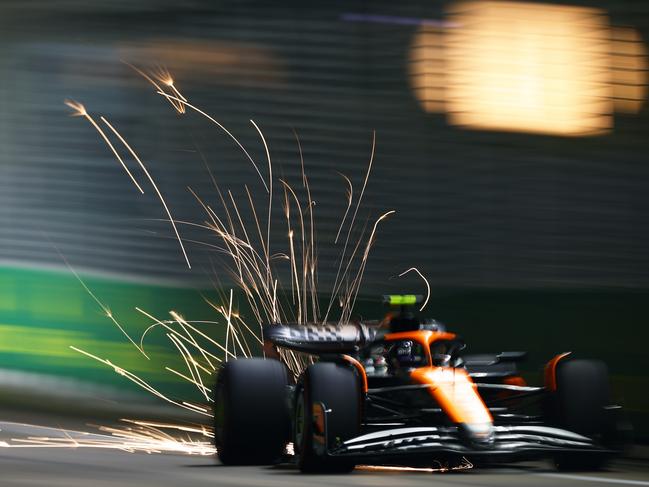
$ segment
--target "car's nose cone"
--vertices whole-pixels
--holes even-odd
[[[478,423],[470,424],[464,423],[459,425],[459,430],[464,440],[471,444],[471,446],[482,448],[487,448],[493,446],[495,437],[493,425],[492,423]]]

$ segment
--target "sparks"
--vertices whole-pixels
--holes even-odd
[[[76,101],[67,99],[64,102],[67,106],[74,110],[71,116],[77,116],[84,117],[95,129],[100,135],[113,153],[134,184],[141,194],[145,194],[142,188],[126,165],[121,157],[109,139],[101,128],[88,113],[84,105]]]
[[[458,465],[444,465],[440,462],[436,462],[441,466],[437,467],[416,467],[394,466],[370,465],[358,465],[355,469],[370,471],[382,471],[405,472],[437,473],[446,473],[444,472],[472,469],[473,465],[466,457],[462,457],[462,462]]]
[[[176,225],[172,216],[169,208],[159,189],[154,180],[136,152],[132,148],[117,130],[106,120],[104,116],[101,116],[101,120],[106,124],[128,150],[132,156],[138,163],[153,187],[167,215],[172,226],[188,267],[191,269],[191,265],[186,251]]]
[[[211,383],[221,364],[235,358],[252,356],[254,348],[249,341],[263,345],[262,325],[269,323],[326,323],[336,300],[341,304],[339,323],[349,322],[362,283],[370,252],[375,243],[379,225],[396,211],[392,210],[380,214],[373,222],[368,218],[362,225],[358,224],[361,206],[372,169],[376,148],[376,133],[373,132],[368,166],[357,197],[351,178],[339,173],[346,184],[346,208],[332,242],[334,246],[345,236],[339,256],[333,267],[337,267],[329,304],[322,317],[318,300],[317,275],[318,263],[314,208],[316,204],[306,174],[301,142],[294,130],[301,170],[301,187],[285,179],[278,179],[282,193],[274,194],[275,179],[269,144],[259,125],[253,120],[249,120],[263,144],[268,171],[265,177],[247,150],[235,136],[212,116],[189,102],[179,91],[171,74],[163,68],[148,72],[126,63],[154,87],[159,94],[181,114],[190,109],[209,120],[233,140],[254,168],[266,191],[260,211],[253,192],[245,185],[246,199],[238,202],[231,190],[221,191],[212,172],[207,167],[221,204],[220,210],[209,205],[192,188],[188,189],[205,213],[205,222],[175,221],[167,203],[141,158],[116,128],[102,115],[100,120],[135,160],[153,188],[173,229],[188,267],[191,265],[177,225],[192,225],[219,239],[219,244],[200,242],[226,256],[228,273],[241,293],[251,316],[245,317],[235,302],[233,288],[227,294],[222,286],[214,284],[222,304],[203,298],[222,319],[218,321],[192,321],[173,310],[169,311],[170,319],[159,318],[139,307],[135,308],[148,322],[137,343],[109,310],[80,279],[83,286],[110,319],[145,357],[144,338],[155,330],[163,334],[180,358],[179,365],[162,364],[166,372],[194,386],[201,399],[197,403],[174,398],[155,388],[143,378],[103,357],[71,345],[71,349],[112,369],[117,373],[159,399],[179,408],[207,417],[212,417]],[[112,448],[126,451],[167,452],[207,455],[216,453],[211,441],[214,432],[205,426],[187,426],[124,419],[125,424],[118,427],[100,426],[97,434],[61,430],[58,436],[32,436],[0,442],[5,447]],[[66,100],[74,115],[84,117],[97,131],[140,191],[144,193],[103,128],[89,115],[82,103]],[[276,197],[283,197],[282,206],[287,232],[284,250],[271,249],[271,233],[277,225],[271,220]],[[278,355],[295,377],[312,359],[302,354],[280,349]],[[204,325],[225,327],[223,340],[216,340],[202,329]],[[415,271],[425,280],[428,291],[425,306],[430,295],[430,285],[417,269],[411,268],[400,275]],[[290,276],[290,292],[280,279],[283,275]],[[252,215],[252,226],[245,220],[245,214]]]
[[[410,272],[416,272],[423,280],[426,286],[427,292],[426,298],[423,303],[419,310],[421,313],[426,306],[429,300],[431,294],[431,290],[429,282],[423,274],[415,267],[411,267],[398,275],[400,278]]]
[[[212,442],[213,434],[211,430],[202,425],[192,426],[177,424],[150,422],[124,419],[121,426],[100,426],[95,428],[97,432],[79,431],[28,424],[4,422],[0,423],[4,429],[24,431],[23,436],[0,441],[0,448],[53,448],[76,449],[84,448],[117,450],[130,453],[138,452],[153,453],[176,453],[206,456],[215,454],[216,450]],[[170,432],[180,433],[184,436],[173,436]],[[40,434],[29,434],[35,431]]]
[[[177,101],[167,97],[166,99],[176,111],[177,113],[182,115],[186,112],[185,105],[182,103],[187,101],[185,97],[181,94],[175,86],[173,78],[168,70],[163,67],[159,67],[148,74],[135,66],[125,61],[121,61],[131,68],[155,87],[157,91],[167,94],[166,93],[161,85],[167,87],[171,92],[173,96],[178,98]]]

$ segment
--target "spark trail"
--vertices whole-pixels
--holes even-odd
[[[114,370],[118,374],[164,402],[203,417],[212,417],[211,385],[221,363],[240,356],[249,357],[263,344],[263,325],[292,322],[300,324],[328,322],[336,300],[340,306],[338,323],[348,322],[351,317],[380,223],[396,212],[392,210],[383,213],[372,221],[368,218],[359,228],[358,222],[375,155],[377,135],[373,133],[368,167],[356,200],[352,180],[339,173],[346,183],[346,207],[333,241],[335,246],[344,233],[344,242],[336,262],[326,264],[337,269],[326,312],[321,316],[317,280],[319,261],[316,251],[318,235],[314,215],[315,200],[306,174],[301,141],[294,130],[301,171],[301,190],[283,177],[277,180],[282,191],[276,194],[271,153],[266,137],[258,124],[250,120],[263,145],[268,168],[267,179],[241,142],[216,119],[191,103],[178,89],[170,73],[162,68],[148,72],[126,63],[149,82],[179,115],[191,109],[218,127],[237,144],[259,177],[266,193],[260,205],[247,185],[245,189],[246,198],[239,202],[230,190],[222,192],[216,184],[216,178],[207,167],[222,206],[218,212],[192,189],[187,188],[204,212],[205,220],[201,222],[175,221],[164,197],[141,159],[123,135],[104,116],[99,118],[138,164],[156,193],[172,227],[189,269],[191,264],[177,225],[190,225],[204,230],[208,237],[218,237],[220,245],[196,241],[214,250],[225,258],[225,270],[244,299],[249,315],[244,317],[235,304],[233,288],[226,294],[217,289],[222,304],[203,298],[223,320],[188,320],[176,311],[169,311],[170,319],[161,319],[138,307],[134,308],[149,321],[138,341],[134,340],[76,274],[85,289],[140,353],[148,358],[144,348],[145,338],[155,330],[162,333],[180,358],[181,367],[162,364],[164,371],[194,386],[201,400],[190,402],[166,394],[144,379],[96,353],[71,345],[71,349]],[[118,427],[99,426],[98,433],[63,431],[54,436],[30,436],[0,442],[3,447],[109,448],[126,451],[167,452],[206,455],[214,454],[212,428],[205,425],[191,426],[124,419],[125,424]],[[99,134],[140,192],[144,192],[106,133],[79,102],[66,100],[74,115],[84,117]],[[271,234],[279,225],[272,218],[276,198],[282,198],[283,219],[287,229],[285,247],[276,251]],[[308,356],[291,351],[279,349],[278,355],[296,377],[311,360]],[[430,296],[429,283],[417,269],[411,267],[401,275],[415,270],[424,280]],[[213,338],[214,327],[220,327],[223,341]],[[287,275],[290,285],[285,287],[283,280]],[[260,221],[259,215],[265,214],[267,221]],[[351,235],[359,235],[355,243]]]

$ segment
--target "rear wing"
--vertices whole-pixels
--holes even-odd
[[[285,324],[267,325],[263,327],[264,342],[269,342],[276,346],[310,354],[349,353],[356,351],[375,339],[379,331],[362,324],[326,324]]]

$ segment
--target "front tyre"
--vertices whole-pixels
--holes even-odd
[[[287,399],[288,374],[285,366],[277,360],[254,358],[232,360],[224,364],[219,373],[215,389],[214,439],[219,459],[224,465],[266,465],[274,463],[280,458],[288,441],[290,428],[290,423]]]
[[[359,380],[356,372],[347,366],[325,362],[319,362],[309,366],[297,391],[295,409],[294,441],[300,470],[305,473],[349,473],[355,468],[354,463],[346,459],[328,457],[325,452],[340,443],[359,434],[361,417],[361,393]],[[326,438],[324,434],[324,416],[326,416]]]
[[[605,443],[607,435],[611,428],[605,407],[610,404],[610,392],[608,370],[605,364],[601,361],[580,359],[567,361],[559,364],[556,374],[557,389],[552,398],[555,421],[563,428],[590,437],[601,443]],[[609,459],[609,455],[596,453],[578,452],[580,453],[563,453],[555,455],[555,464],[559,470],[597,470],[603,468]]]

